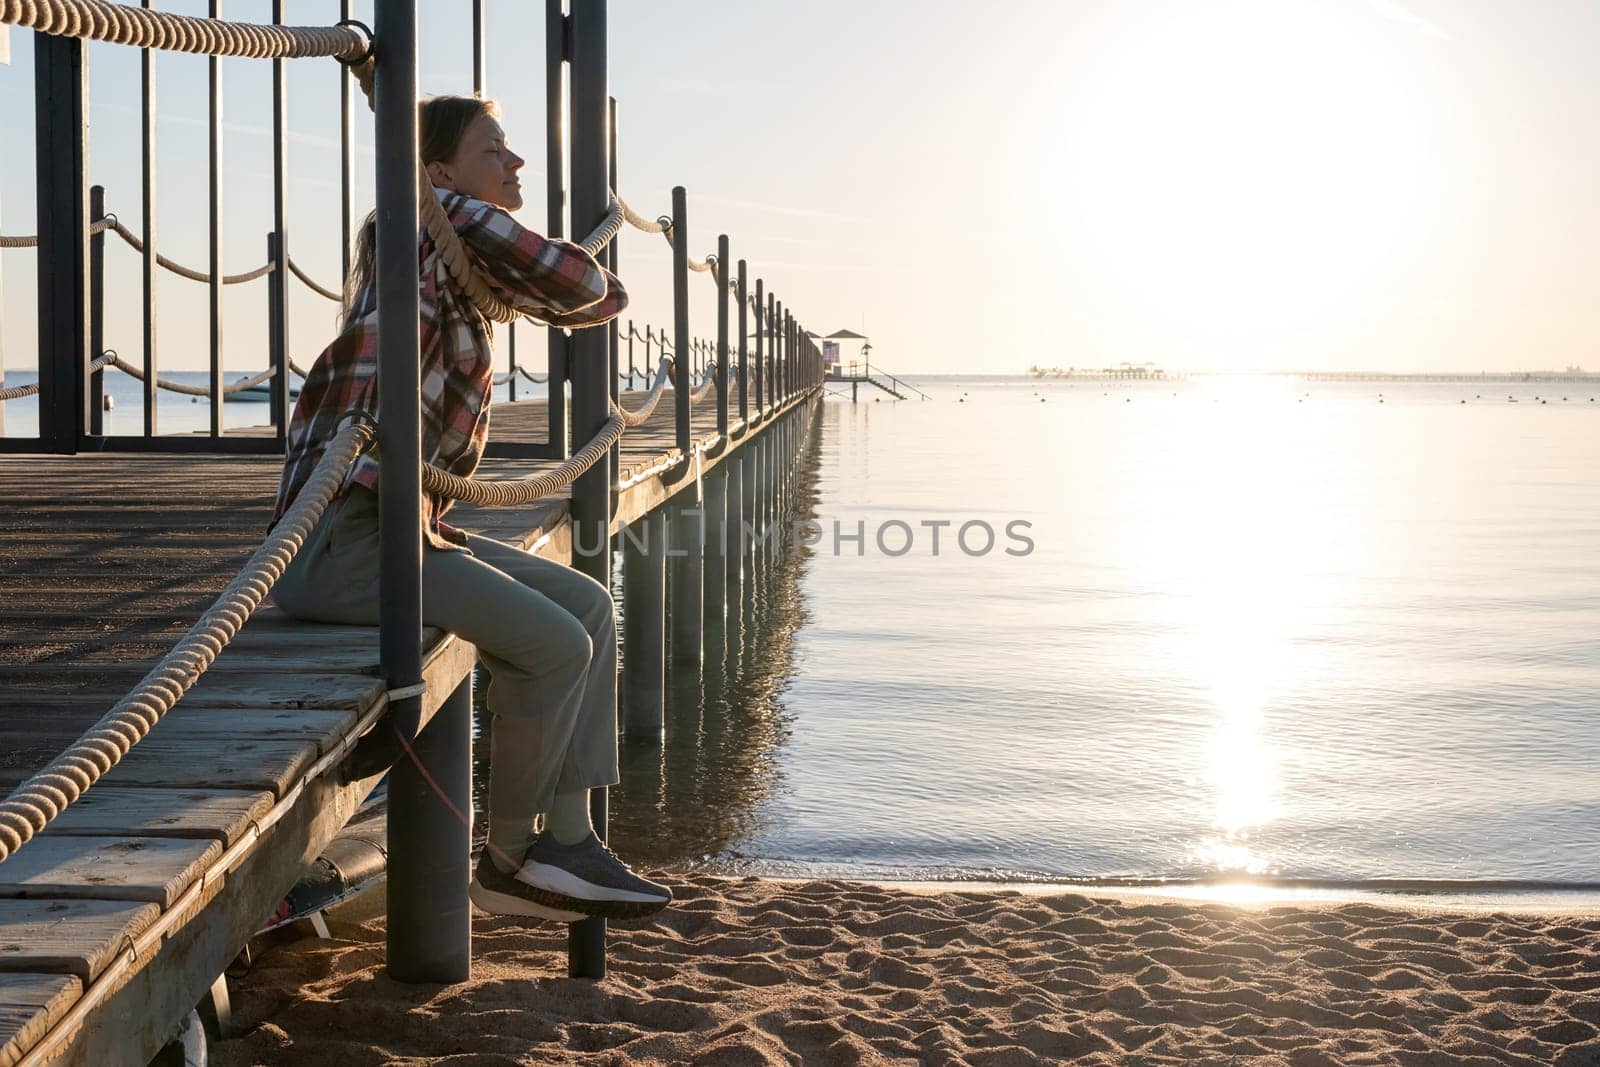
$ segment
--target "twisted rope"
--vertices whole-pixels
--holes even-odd
[[[347,26],[290,27],[233,22],[125,6],[100,0],[0,0],[0,21],[60,36],[80,37],[112,43],[201,54],[255,58],[298,58],[323,56],[355,61],[369,50],[369,42],[358,30]]]
[[[145,247],[143,241],[126,227],[114,214],[108,214],[95,225],[112,230],[136,251],[142,253]],[[198,282],[209,282],[211,278],[210,272],[200,271],[182,265],[158,253],[155,257],[157,263],[173,273]],[[238,284],[251,281],[274,271],[274,264],[269,263],[250,271],[220,277],[220,283],[226,285]],[[91,232],[96,232],[92,225]]]
[[[262,371],[220,388],[223,395],[232,395],[251,388],[273,377],[276,369],[270,367]],[[158,388],[187,395],[201,397],[208,397],[212,394],[209,386],[198,386],[181,383],[157,377],[156,384]],[[109,363],[118,369],[141,381],[146,378],[142,369],[122,359],[113,351],[108,351]]]
[[[639,408],[631,412],[618,405],[617,411],[621,414],[625,425],[630,428],[642,425],[649,419],[663,394],[664,387],[669,379],[673,360],[668,356],[663,356],[659,363],[655,382],[651,386],[647,395]]]
[[[371,426],[354,424],[341,431],[331,442],[296,501],[220,596],[134,689],[47,767],[29,778],[0,805],[0,862],[11,856],[117,764],[135,744],[142,740],[202,675],[243,626],[285,570],[339,488],[350,466],[373,439]]]
[[[30,385],[6,389],[0,389],[0,402],[35,395],[39,392],[41,383],[36,382]],[[116,357],[114,352],[107,352],[94,360],[87,366],[87,372],[92,374],[115,362]]]
[[[625,414],[612,402],[611,415],[598,433],[579,451],[554,470],[529,477],[499,481],[480,480],[454,475],[430,464],[424,464],[422,470],[422,488],[430,494],[480,505],[500,507],[523,505],[558,492],[568,486],[603,457],[622,436],[626,429]]]
[[[313,291],[327,299],[336,302],[342,302],[342,294],[333,291],[319,284],[300,268],[298,264],[291,257],[288,261],[288,266],[293,275]]]
[[[548,380],[548,375],[542,378],[534,375],[522,367],[518,367],[517,372],[529,381],[535,384],[545,384]]]

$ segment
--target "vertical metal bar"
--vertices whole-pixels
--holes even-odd
[[[282,244],[276,231],[267,234],[267,260],[274,268],[267,276],[267,344],[269,365],[279,369],[279,375],[283,374],[286,363],[285,353],[287,341],[284,330],[285,320],[283,305],[286,298],[286,274],[285,263],[281,254]],[[278,418],[276,380],[269,386],[271,401],[271,421],[280,438],[284,436],[285,428]]]
[[[562,0],[546,0],[546,119],[547,235],[560,239],[565,233],[567,150],[563,102],[565,81],[563,68],[567,58],[568,23],[562,8]],[[566,356],[567,334],[559,327],[549,327],[547,331],[547,414],[550,446],[557,458],[568,456],[565,386],[568,363]]]
[[[769,292],[766,296],[766,410],[770,411],[778,405],[778,379],[773,372],[777,368],[773,358],[778,357],[778,298]]]
[[[222,111],[222,90],[220,58],[212,55],[208,60],[208,113],[209,271],[208,310],[209,314],[210,434],[219,437],[223,431],[223,398],[221,392],[223,335],[222,266],[222,199],[221,195]],[[208,15],[214,19],[222,17],[222,0],[209,0]]]
[[[618,373],[620,357],[619,320],[614,318],[606,325],[607,341],[607,386],[609,399],[614,402],[621,398]],[[606,202],[609,208],[611,191],[618,187],[616,100],[612,97],[607,97],[606,128],[608,164]],[[606,248],[601,261],[614,275],[619,269],[619,232]],[[613,485],[619,477],[620,465],[620,440],[609,449],[610,478]],[[605,581],[609,584],[609,574]]]
[[[340,188],[341,210],[341,283],[349,277],[351,265],[350,252],[354,226],[353,213],[354,185],[354,79],[345,63],[338,64],[340,84]],[[340,0],[340,19],[347,20],[351,18],[350,0]]]
[[[672,189],[674,337],[675,356],[673,381],[676,422],[676,446],[686,461],[692,460],[690,421],[689,381],[692,370],[691,338],[689,332],[687,223],[686,214],[686,190],[681,185]]]
[[[473,89],[474,95],[481,97],[485,94],[486,68],[486,51],[484,27],[484,15],[483,0],[472,0],[472,43]]]
[[[421,563],[422,559],[419,309],[417,258],[416,0],[376,0],[375,35],[381,45],[375,100],[376,201],[377,211],[375,262],[379,405],[384,415],[378,426],[378,446],[384,462],[380,490],[380,655],[387,686],[393,691],[421,682]],[[442,800],[429,794],[425,777],[408,759],[401,759],[392,771],[389,830],[390,861],[387,934],[389,975],[399,981],[461,981],[470,972],[470,929],[466,876],[429,882],[441,863],[466,862],[467,828],[446,825],[431,817]],[[393,700],[390,726],[403,740],[415,737],[421,709],[418,696]],[[459,793],[455,764],[437,768],[446,795]],[[446,713],[437,725],[447,731],[456,717]],[[443,736],[433,739],[446,751],[454,743]]]
[[[272,354],[272,364],[276,372],[269,381],[270,419],[280,438],[286,437],[289,412],[289,376],[288,363],[290,290],[287,267],[289,252],[286,213],[287,162],[287,89],[284,59],[274,59],[272,64],[273,118],[273,228],[276,234],[276,258],[273,274],[277,283],[277,349]],[[281,26],[283,19],[283,0],[272,0],[272,23]]]
[[[629,318],[628,323],[628,386],[630,390],[634,388],[635,368],[635,353],[634,349],[635,333],[633,320]]]
[[[717,308],[718,317],[716,361],[717,423],[718,433],[723,443],[727,442],[729,429],[728,404],[729,327],[729,290],[730,280],[728,267],[730,262],[728,234],[721,234],[718,240],[718,257],[716,277],[718,287]]]
[[[508,326],[507,334],[508,338],[508,387],[509,399],[514,402],[517,398],[518,379],[516,341],[516,322],[512,322]]]
[[[607,41],[607,3],[603,0],[575,0],[570,17],[570,102],[572,231],[581,234],[600,222],[609,210],[611,168]],[[575,568],[608,587],[612,576],[609,532],[611,463],[596,463],[573,483],[572,508]],[[610,416],[609,330],[575,330],[570,342],[572,381],[572,425],[574,440],[587,442],[603,428]],[[593,917],[569,927],[568,964],[569,976],[599,979],[605,976],[605,920]],[[600,840],[607,838],[607,791],[603,788],[590,789],[591,817]]]
[[[741,259],[738,263],[737,282],[739,385],[740,390],[739,409],[739,418],[748,429],[749,407],[748,347],[747,343],[748,317],[748,273],[746,260]]]
[[[89,261],[89,332],[88,353],[91,359],[96,358],[104,351],[104,230],[90,236]],[[100,437],[103,433],[104,403],[103,370],[95,370],[88,378],[88,434]],[[104,219],[104,186],[95,185],[90,188],[89,218],[92,223]]]
[[[765,350],[763,335],[765,331],[762,310],[764,291],[764,280],[757,278],[755,286],[755,313],[753,317],[755,326],[754,375],[755,407],[758,415],[763,411],[764,379],[762,364]]]
[[[82,39],[36,33],[35,37],[36,176],[39,380],[38,423],[41,446],[49,452],[74,453],[85,420],[88,331],[85,319],[88,259],[87,216],[86,60]]]
[[[157,233],[155,191],[156,151],[156,115],[154,65],[155,53],[150,49],[143,49],[141,55],[141,199],[144,248],[141,259],[144,316],[142,328],[143,398],[143,435],[154,436],[158,428],[157,342],[156,284],[157,280]],[[143,7],[152,7],[152,0],[143,0]]]

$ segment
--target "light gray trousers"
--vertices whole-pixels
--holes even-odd
[[[473,643],[492,678],[484,701],[492,717],[489,796],[490,840],[507,855],[520,857],[531,839],[535,816],[548,810],[556,793],[612,785],[618,781],[616,709],[617,638],[610,590],[580,572],[492,539],[470,536],[470,554],[424,547],[422,565],[423,620]],[[357,485],[335,500],[274,589],[273,598],[289,615],[310,621],[375,626],[379,619],[377,495]]]

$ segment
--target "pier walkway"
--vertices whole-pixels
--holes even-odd
[[[0,1067],[66,1052],[69,1062],[109,1063],[162,1046],[173,1023],[201,999],[287,889],[358,807],[379,776],[350,777],[342,760],[385,708],[376,628],[308,625],[263,607],[167,717],[91,790],[0,868]],[[249,557],[270,518],[281,462],[276,456],[118,456],[0,457],[0,533],[8,549],[0,566],[0,685],[8,695],[9,714],[0,719],[0,788],[21,783],[99,718],[167,650]],[[738,421],[721,448],[715,406],[694,416],[691,458],[678,451],[672,407],[665,403],[621,442],[612,533],[700,486],[785,414],[812,401],[808,394],[793,398],[750,432]],[[451,522],[564,561],[572,551],[566,494],[514,509],[456,508]],[[449,634],[425,631],[425,722],[471,673],[475,651]],[[544,400],[496,406],[494,440],[543,440],[547,430]],[[528,461],[489,459],[479,476],[509,479],[528,473]]]

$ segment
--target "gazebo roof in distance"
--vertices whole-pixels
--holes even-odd
[[[868,340],[866,336],[847,329],[842,329],[828,335],[827,334],[825,339],[837,339]]]

